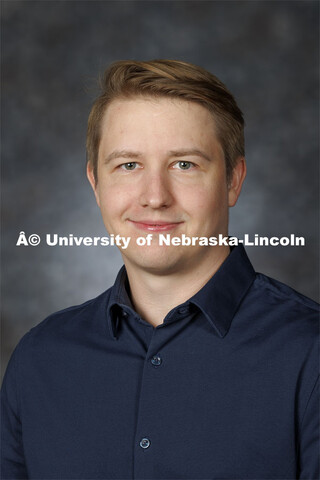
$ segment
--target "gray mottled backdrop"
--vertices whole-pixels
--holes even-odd
[[[85,175],[85,142],[86,122],[92,100],[96,94],[95,79],[111,61],[122,59],[174,58],[189,61],[207,68],[223,80],[234,94],[245,114],[248,175],[239,203],[231,212],[231,234],[287,235],[293,233],[306,237],[306,247],[249,248],[248,253],[256,269],[276,278],[316,300],[318,293],[317,221],[318,109],[318,2],[304,1],[77,1],[2,1],[2,199],[3,209],[2,292],[3,368],[15,345],[24,333],[50,313],[97,295],[111,285],[121,262],[120,253],[113,247],[48,247],[43,242],[37,247],[15,247],[20,230],[41,235],[48,233],[84,235],[105,235],[105,230]]]

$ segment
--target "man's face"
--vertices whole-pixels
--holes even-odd
[[[95,186],[92,170],[88,167],[88,177],[93,187],[107,231],[111,234],[131,237],[129,247],[121,252],[126,265],[159,274],[177,273],[196,268],[217,256],[219,247],[188,246],[158,246],[158,234],[167,234],[171,236],[206,237],[228,234],[228,206],[234,205],[240,191],[238,176],[231,187],[227,186],[224,154],[216,136],[214,119],[207,109],[196,103],[183,100],[164,98],[140,98],[115,100],[108,106],[102,122],[102,130],[98,161],[98,180]],[[150,234],[154,235],[151,246],[137,246],[136,238]]]

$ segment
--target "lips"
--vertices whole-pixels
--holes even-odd
[[[138,220],[140,221],[129,220],[134,226],[140,230],[142,230],[152,232],[159,232],[171,230],[175,228],[179,225],[183,223],[184,222],[173,222],[156,220]]]

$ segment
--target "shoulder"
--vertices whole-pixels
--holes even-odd
[[[286,308],[293,313],[302,314],[300,313],[319,319],[319,304],[307,297],[301,294],[287,285],[279,281],[257,272],[253,287],[253,291],[257,292],[265,302],[270,302],[275,307],[277,306],[282,309]]]
[[[92,329],[96,331],[103,327],[101,320],[106,317],[106,310],[111,291],[110,288],[98,296],[79,305],[72,306],[56,312],[50,315],[34,327],[21,338],[16,350],[24,350],[32,344],[32,348],[38,345],[44,347],[49,343],[67,339],[83,337]]]
[[[35,385],[36,381],[50,375],[54,378],[57,371],[62,378],[66,365],[74,365],[82,361],[84,348],[90,349],[96,339],[106,338],[105,332],[107,328],[106,315],[106,309],[110,295],[111,288],[98,296],[80,305],[70,307],[57,312],[50,315],[24,335],[14,350],[9,361],[3,381],[2,391],[5,398],[9,398],[19,411],[21,400],[30,389],[30,385]]]
[[[254,320],[259,328],[268,333],[268,337],[270,341],[279,341],[282,349],[290,348],[297,353],[309,351],[311,347],[316,352],[319,333],[319,305],[314,301],[299,293],[292,288],[285,284],[260,273],[257,273],[253,283],[244,302],[247,314]]]

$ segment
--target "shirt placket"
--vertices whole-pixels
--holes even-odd
[[[162,407],[161,399],[166,393],[164,388],[167,369],[171,369],[166,357],[167,348],[173,348],[172,342],[168,341],[171,337],[175,337],[184,324],[188,322],[187,310],[179,310],[172,319],[174,323],[164,324],[159,327],[154,329],[145,357],[139,397],[139,404],[137,417],[136,432],[133,450],[134,466],[133,479],[149,479],[156,478],[157,470],[163,461],[162,454],[162,446],[160,440],[159,429],[166,428],[168,436],[171,434],[169,426],[166,424],[165,413]]]

